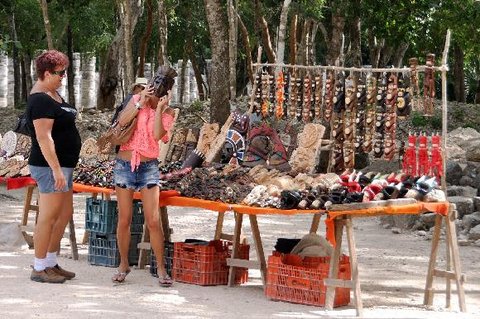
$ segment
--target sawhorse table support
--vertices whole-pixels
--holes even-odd
[[[450,295],[451,293],[450,280],[454,280],[456,284],[460,311],[466,312],[465,296],[463,284],[466,278],[461,273],[460,258],[454,221],[456,213],[454,204],[450,204],[449,210],[447,216],[437,215],[435,221],[433,238],[425,289],[424,294],[424,305],[431,306],[433,303],[433,281],[434,277],[442,277],[447,279],[446,292],[446,305],[450,308]],[[352,216],[347,214],[338,217],[334,220],[336,245],[331,260],[328,278],[324,282],[327,287],[325,304],[327,310],[332,310],[334,301],[336,287],[346,287],[353,290],[356,312],[357,316],[363,316],[363,308],[359,278],[355,239],[353,233]],[[341,280],[336,278],[338,271],[343,233],[344,227],[346,230],[347,240],[349,249],[352,279],[350,280]],[[447,255],[447,261],[446,270],[440,270],[435,268],[443,220],[445,220],[447,237],[446,239]],[[451,267],[450,262],[453,262],[453,271],[450,270]]]
[[[244,214],[235,211],[235,222],[233,238],[232,258],[227,259],[227,265],[230,267],[228,281],[228,286],[234,286],[235,275],[235,271],[237,267],[253,269],[259,269],[260,271],[263,287],[266,288],[266,277],[267,273],[266,268],[266,261],[260,232],[257,220],[257,215],[253,214],[248,214],[252,235],[254,242],[257,255],[257,261],[239,259],[239,246],[241,242],[241,237],[240,239]],[[316,233],[320,222],[321,214],[319,213],[313,215],[313,217],[310,229],[310,233]]]
[[[22,221],[20,227],[22,234],[30,249],[34,248],[33,236],[27,233],[27,228],[29,214],[31,211],[35,212],[35,225],[37,220],[39,209],[38,204],[32,204],[33,194],[37,187],[35,185],[31,185],[26,187],[25,198],[23,212]],[[74,260],[78,260],[78,250],[75,231],[74,221],[72,216],[69,222],[69,237],[71,248],[72,253],[72,257]]]

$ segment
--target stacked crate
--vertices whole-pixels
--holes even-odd
[[[117,242],[116,231],[118,220],[118,214],[117,201],[113,200],[96,199],[91,197],[86,200],[86,215],[85,227],[89,234],[88,262],[93,265],[97,265],[111,267],[118,267],[120,261],[120,257]],[[129,263],[132,265],[137,264],[139,256],[138,244],[141,240],[143,230],[144,218],[143,209],[141,201],[134,201],[131,228],[131,236],[129,252]]]

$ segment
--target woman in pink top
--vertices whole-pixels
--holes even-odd
[[[158,140],[168,141],[168,132],[173,123],[173,110],[167,106],[170,98],[170,93],[160,98],[155,95],[155,90],[153,86],[148,86],[139,94],[133,96],[118,119],[121,125],[127,124],[130,119],[137,115],[136,128],[128,142],[120,146],[114,169],[114,179],[119,211],[117,230],[117,240],[120,256],[120,266],[112,278],[113,282],[123,282],[130,271],[128,257],[130,242],[130,226],[132,218],[133,191],[141,191],[142,201],[145,221],[150,232],[150,241],[157,261],[160,286],[168,287],[172,286],[172,279],[167,275],[164,265],[164,236],[159,215],[159,171],[158,167],[159,145]]]

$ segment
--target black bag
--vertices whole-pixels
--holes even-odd
[[[18,117],[17,125],[13,131],[17,133],[22,134],[27,136],[31,136],[30,130],[28,124],[28,117],[26,113],[26,112],[22,114]]]

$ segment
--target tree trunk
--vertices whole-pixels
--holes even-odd
[[[48,10],[48,5],[46,0],[39,0],[39,2],[42,12],[44,23],[47,41],[48,49],[50,50],[54,49],[54,47],[52,38],[51,27],[49,19]]]
[[[250,83],[253,85],[254,80],[253,69],[252,57],[251,53],[252,51],[249,39],[249,36],[248,31],[241,18],[237,13],[237,16],[241,32],[243,41],[245,46],[246,64],[247,72],[249,79]]]
[[[292,66],[296,64],[297,46],[296,33],[297,35],[297,26],[298,16],[299,15],[295,14],[292,19],[290,24],[289,41],[290,52],[289,55],[289,62]]]
[[[23,87],[25,88],[24,90],[25,102],[30,92],[33,85],[32,80],[32,76],[30,68],[32,61],[31,57],[29,53],[24,53],[23,55],[23,59],[25,67],[25,71],[22,78],[24,84]]]
[[[343,33],[344,33],[345,19],[340,9],[336,9],[332,15],[332,31],[328,48],[326,61],[328,65],[334,65],[338,63],[338,60],[341,54],[342,43]]]
[[[380,61],[380,57],[381,51],[384,45],[385,41],[384,39],[377,40],[377,39],[370,30],[370,32],[367,32],[368,36],[368,40],[370,53],[370,64],[371,64],[373,68],[377,68],[379,65]]]
[[[453,66],[454,84],[454,88],[455,100],[459,102],[466,102],[465,90],[465,86],[464,63],[464,54],[462,48],[456,43],[453,48],[454,59]]]
[[[130,87],[134,82],[135,78],[134,65],[135,63],[133,55],[133,34],[137,21],[143,10],[143,1],[117,0],[119,7],[119,14],[120,26],[123,30],[124,39],[123,40],[122,53],[124,57],[123,71],[124,75],[123,80],[125,87]]]
[[[145,59],[148,43],[151,37],[153,25],[153,9],[152,0],[146,0],[145,4],[147,8],[147,19],[145,32],[142,37],[140,45],[139,59],[139,63],[137,75],[140,77],[144,77],[145,70],[144,69],[145,63]]]
[[[299,46],[298,47],[297,52],[296,63],[300,65],[305,65],[306,63],[306,55],[308,39],[309,34],[310,20],[306,19],[303,24],[302,32]]]
[[[393,56],[393,65],[398,68],[402,67],[403,57],[404,59],[405,54],[409,47],[409,44],[405,42],[401,42],[399,46],[397,48]]]
[[[277,63],[281,64],[284,63],[285,45],[286,25],[288,21],[288,15],[289,7],[291,3],[291,0],[284,0],[281,13],[279,25],[278,42],[277,46],[276,57]],[[277,73],[279,70],[279,68],[277,68]]]
[[[104,62],[101,66],[100,75],[99,87],[97,101],[97,109],[112,109],[122,100],[124,95],[121,84],[122,83],[121,79],[123,75],[123,68],[121,67],[124,63],[124,57],[121,53],[121,48],[123,44],[123,29],[119,28],[113,40],[108,51]]]
[[[236,65],[237,61],[238,25],[238,21],[236,13],[236,9],[238,6],[238,1],[228,0],[227,11],[228,15],[229,31],[229,76],[230,98],[233,101],[236,97]]]
[[[307,65],[314,65],[316,61],[315,41],[318,30],[319,25],[317,22],[313,21],[312,20],[312,24],[310,34],[308,46],[307,57]]]
[[[357,67],[361,67],[362,63],[361,44],[361,21],[359,16],[360,12],[355,12],[355,17],[351,20],[350,31],[350,37],[351,41],[350,46],[349,63],[350,61],[351,66]],[[360,8],[360,0],[355,0],[355,7]]]
[[[261,37],[264,51],[267,57],[268,63],[275,63],[276,59],[275,53],[273,49],[267,21],[265,19],[261,11],[259,0],[255,0],[255,14],[257,18],[257,22],[260,29]]]
[[[204,0],[207,20],[209,28],[212,53],[211,70],[211,84],[210,88],[211,94],[210,121],[217,122],[221,125],[226,121],[230,114],[230,109],[228,97],[229,89],[228,81],[225,81],[229,76],[228,69],[224,66],[228,65],[228,36],[226,32],[227,28],[227,23],[225,20],[225,14],[222,9],[222,0]]]
[[[393,52],[393,48],[390,46],[384,45],[381,51],[380,60],[381,61],[379,66],[382,67],[387,67],[391,59]]]
[[[169,60],[168,62],[167,47],[168,34],[167,32],[168,28],[168,24],[166,10],[164,0],[158,0],[158,18],[159,38],[159,42],[158,61],[159,65],[170,65]]]
[[[14,78],[14,98],[13,103],[14,101],[14,107],[17,108],[20,106],[20,97],[21,81],[20,72],[19,55],[17,46],[13,44],[12,55],[13,70]],[[11,34],[13,40],[16,44],[17,40],[16,21],[14,13],[13,12],[10,18]]]
[[[67,27],[67,55],[69,59],[70,62],[68,67],[67,78],[68,94],[68,98],[69,104],[75,106],[74,81],[73,60],[73,36],[72,29],[70,23],[69,23]]]
[[[476,90],[474,103],[476,104],[480,104],[480,78],[477,82],[477,85]]]

